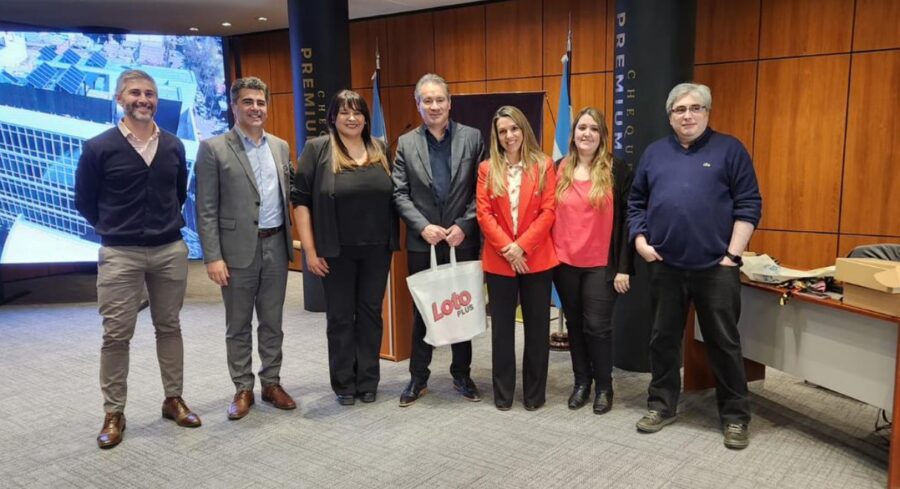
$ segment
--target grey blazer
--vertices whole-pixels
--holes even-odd
[[[430,251],[430,246],[421,236],[422,230],[429,224],[436,224],[446,228],[458,224],[466,236],[459,248],[480,247],[480,238],[476,215],[475,194],[478,164],[485,158],[485,147],[481,133],[477,129],[451,121],[451,186],[443,209],[438,208],[432,189],[432,174],[424,124],[399,137],[392,174],[394,185],[394,202],[408,229],[406,242],[408,251],[425,252]]]
[[[251,265],[257,245],[260,196],[254,174],[238,133],[233,129],[225,134],[201,141],[195,164],[196,180],[196,201],[197,225],[206,263],[223,259],[229,267],[242,268]],[[268,143],[279,169],[278,174],[282,198],[285,232],[285,251],[291,260],[293,252],[289,204],[289,194],[292,173],[288,143],[267,132]]]

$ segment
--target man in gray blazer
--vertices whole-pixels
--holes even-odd
[[[444,79],[435,74],[426,74],[416,84],[414,96],[424,124],[399,137],[392,176],[394,183],[394,202],[407,227],[408,274],[412,275],[430,266],[430,245],[436,245],[438,264],[449,263],[449,246],[456,247],[457,261],[478,260],[480,237],[476,217],[475,191],[478,165],[485,155],[483,138],[477,129],[450,121],[449,116],[451,105],[449,89]],[[411,380],[400,396],[400,407],[408,406],[426,393],[433,347],[424,342],[425,325],[418,310],[414,307],[410,369]],[[482,400],[478,389],[470,377],[472,350],[470,341],[452,345],[453,358],[450,368],[454,387],[465,399],[476,402]]]
[[[294,409],[296,404],[280,385],[280,370],[282,358],[282,317],[289,261],[293,257],[289,203],[291,170],[288,143],[264,131],[269,93],[267,86],[257,77],[236,79],[230,89],[231,105],[236,125],[227,133],[201,142],[196,160],[198,228],[209,278],[221,286],[226,312],[226,348],[229,371],[237,391],[227,411],[230,420],[243,418],[254,403],[254,377],[252,369],[252,318],[255,307],[258,321],[257,334],[260,363],[259,378],[262,385],[262,399],[280,409]]]

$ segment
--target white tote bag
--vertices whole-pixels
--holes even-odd
[[[437,266],[435,246],[431,246],[431,268],[407,277],[408,288],[426,325],[426,335],[423,341],[434,346],[441,346],[470,340],[486,330],[486,314],[482,264],[479,260],[457,263],[455,248],[450,246],[450,263]]]

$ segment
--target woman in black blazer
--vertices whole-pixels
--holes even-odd
[[[327,332],[331,384],[340,405],[353,405],[357,396],[363,402],[375,402],[379,376],[379,353],[382,335],[382,305],[392,252],[399,249],[397,216],[392,203],[391,169],[383,144],[370,136],[368,105],[358,93],[344,89],[332,99],[327,114],[329,134],[311,139],[304,145],[291,193],[294,212],[308,269],[323,279],[326,304]]]
[[[594,414],[603,414],[611,410],[613,399],[612,376],[612,314],[617,295],[626,293],[630,287],[630,276],[633,272],[633,248],[627,243],[626,210],[633,174],[628,165],[612,157],[604,115],[594,107],[586,107],[576,115],[571,131],[568,156],[561,160],[557,170],[556,213],[552,234],[557,255],[561,263],[555,270],[554,279],[566,318],[575,385],[567,404],[570,409],[578,409],[586,403],[594,382],[596,391],[593,408]]]

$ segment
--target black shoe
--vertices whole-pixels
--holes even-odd
[[[590,384],[585,385],[576,383],[568,400],[568,409],[575,410],[580,408],[585,405],[589,397],[591,389]]]
[[[473,402],[480,402],[482,399],[479,391],[477,387],[470,377],[466,376],[467,377],[455,378],[453,381],[454,388],[467,400]]]
[[[610,411],[613,404],[613,392],[610,390],[597,390],[593,406],[593,410],[594,414],[601,415]]]
[[[358,394],[358,396],[361,402],[366,403],[370,403],[375,402],[376,398],[376,393],[374,392],[363,392]]]
[[[498,410],[503,411],[508,411],[511,409],[511,405],[507,404],[504,404],[496,403],[495,406]]]
[[[343,406],[350,406],[355,404],[355,396],[351,395],[343,395],[339,394],[335,397],[338,403]]]
[[[407,386],[402,392],[400,398],[400,407],[406,407],[416,402],[421,397],[427,393],[427,385],[422,385],[418,384],[412,379]]]
[[[534,405],[528,404],[527,403],[523,405],[526,411],[535,411],[544,405],[542,404],[544,403]]]

